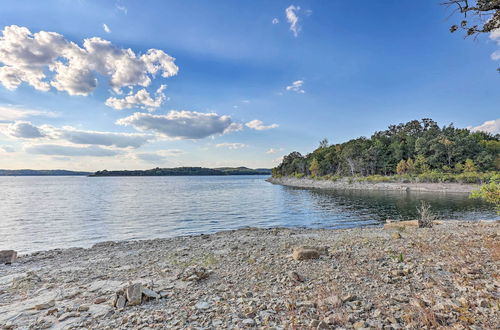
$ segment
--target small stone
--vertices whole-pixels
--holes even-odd
[[[298,260],[317,259],[321,256],[320,255],[319,253],[316,249],[296,248],[293,251],[293,256],[292,254],[293,259]]]
[[[144,287],[142,289],[142,294],[148,298],[155,299],[159,299],[160,297],[160,295],[154,291]]]
[[[4,250],[0,251],[0,265],[1,263],[6,264],[10,264],[14,262],[17,258],[17,252],[13,250]]]
[[[81,315],[77,312],[69,312],[62,314],[58,319],[60,322],[64,321],[70,318],[78,317]]]
[[[491,307],[490,306],[490,305],[488,301],[483,299],[483,300],[480,301],[479,306],[485,308]]]
[[[289,277],[292,281],[297,282],[304,282],[304,278],[296,272],[294,271],[290,272],[289,273]]]
[[[365,321],[359,321],[355,323],[354,323],[353,327],[355,328],[353,329],[361,329],[366,327],[366,325]]]
[[[100,298],[96,298],[94,301],[94,304],[101,304],[107,301],[107,298],[102,297],[98,297]]]
[[[200,301],[202,302],[198,302],[195,306],[195,308],[199,309],[200,310],[206,310],[210,308],[210,303],[209,303],[205,301]]]
[[[255,325],[255,321],[253,319],[249,318],[245,319],[242,322],[243,325],[248,326],[253,326]]]
[[[130,306],[133,306],[141,304],[142,300],[142,285],[139,283],[129,285],[126,289],[127,304]]]
[[[317,327],[319,324],[320,323],[319,320],[312,320],[309,324],[309,328],[314,329],[312,328],[317,328]]]
[[[89,311],[89,306],[87,305],[80,305],[77,309],[78,312],[84,312]]]
[[[317,325],[317,329],[329,329],[330,327],[327,322],[323,321],[322,321]]]
[[[50,302],[35,305],[34,308],[36,310],[42,310],[49,309],[55,306],[55,302],[54,300],[48,301]]]
[[[402,237],[400,233],[398,232],[392,232],[391,237],[391,238],[396,239],[401,239]]]
[[[124,308],[126,304],[126,298],[124,296],[120,295],[119,295],[116,301],[115,307],[120,310]]]

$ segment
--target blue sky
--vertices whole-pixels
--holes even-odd
[[[148,168],[156,166],[230,166],[269,167],[276,165],[281,156],[295,150],[305,153],[313,150],[324,136],[334,143],[368,135],[391,124],[429,117],[443,125],[453,123],[458,127],[477,127],[497,133],[500,122],[499,62],[491,59],[500,44],[485,34],[476,40],[449,33],[449,26],[459,20],[437,1],[390,0],[357,2],[341,1],[209,1],[193,0],[137,2],[133,1],[48,0],[44,1],[3,1],[0,13],[0,73],[0,168],[60,168],[86,170]],[[84,40],[97,37],[92,44],[103,46],[103,40],[108,40],[106,56],[101,48],[85,49]],[[163,58],[143,57],[150,49],[161,51]],[[47,46],[40,31],[56,32]],[[128,68],[122,57],[135,62],[138,68]],[[45,76],[37,82],[30,81],[37,71]],[[155,69],[146,69],[151,62]]]

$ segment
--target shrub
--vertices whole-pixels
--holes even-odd
[[[417,211],[419,215],[418,222],[418,227],[421,228],[430,228],[433,226],[433,222],[436,218],[436,217],[431,211],[431,205],[424,201],[421,201],[421,205],[417,207]]]

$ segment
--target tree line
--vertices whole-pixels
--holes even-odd
[[[396,125],[390,125],[387,130],[376,132],[369,138],[362,137],[338,144],[329,144],[328,140],[324,139],[316,150],[304,156],[298,152],[293,152],[283,158],[282,162],[272,170],[273,176],[310,176],[315,177],[328,176],[362,176],[381,175],[386,176],[398,174],[403,175],[417,175],[427,173],[452,173],[500,171],[500,134],[494,135],[480,131],[472,132],[467,129],[456,128],[452,124],[441,127],[431,119],[425,118]]]

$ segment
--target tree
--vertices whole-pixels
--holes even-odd
[[[314,157],[309,168],[309,170],[311,173],[313,177],[315,177],[319,175],[319,172],[320,168],[318,160],[315,158]]]
[[[468,159],[465,161],[464,168],[464,172],[475,172],[476,170],[476,168],[473,160],[472,159]]]
[[[464,30],[467,36],[475,35],[479,33],[489,33],[496,29],[500,28],[500,0],[448,0],[442,4],[455,8],[455,12],[458,12],[463,15],[463,19],[459,24],[455,24],[450,27],[450,32],[455,32],[458,30]]]
[[[479,198],[485,200],[486,202],[494,204],[498,214],[500,215],[500,180],[495,181],[497,182],[493,181],[480,187],[480,189],[472,192],[470,196],[472,198]]]
[[[401,175],[406,173],[408,168],[407,167],[407,163],[403,158],[397,165],[396,170],[397,174]]]

